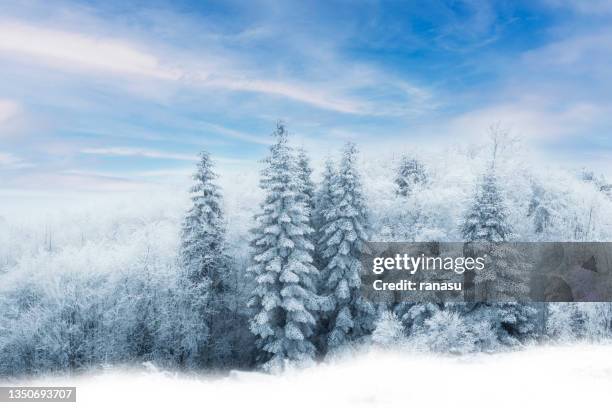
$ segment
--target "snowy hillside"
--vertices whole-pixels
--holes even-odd
[[[310,407],[484,407],[604,407],[612,397],[612,345],[575,345],[530,348],[520,352],[462,357],[444,357],[406,352],[371,351],[365,354],[275,376],[256,373],[235,372],[225,377],[192,377],[146,368],[123,371],[114,369],[74,378],[47,378],[30,381],[28,385],[60,385],[77,387],[77,407],[137,406],[158,407],[177,406],[240,407],[244,406],[265,408]]]

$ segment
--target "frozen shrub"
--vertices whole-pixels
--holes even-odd
[[[388,346],[401,343],[404,338],[403,327],[400,321],[394,313],[389,311],[384,311],[376,322],[376,327],[372,335],[372,342],[377,345],[384,346]]]
[[[476,350],[476,343],[478,339],[459,313],[446,310],[441,310],[425,321],[423,326],[416,337],[419,344],[424,345],[432,351],[442,353],[454,353],[458,354],[472,352]]]

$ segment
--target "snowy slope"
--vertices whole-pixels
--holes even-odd
[[[612,399],[612,345],[576,345],[531,348],[520,352],[462,357],[445,357],[394,352],[374,351],[349,359],[321,364],[310,368],[292,371],[276,376],[252,373],[235,373],[223,378],[189,378],[150,369],[131,371],[109,370],[103,373],[72,379],[37,379],[29,385],[77,385],[77,407],[157,406],[162,407],[313,407],[497,407],[607,407]]]

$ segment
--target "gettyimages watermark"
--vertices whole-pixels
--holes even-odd
[[[612,301],[612,243],[569,243],[565,242],[515,243],[456,243],[439,242],[399,243],[369,242],[367,252],[362,258],[362,294],[373,301],[454,302],[608,302]]]

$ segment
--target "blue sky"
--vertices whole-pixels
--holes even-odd
[[[586,165],[602,171],[612,170],[612,73],[612,0],[477,1],[307,1],[170,1],[63,1],[45,2],[4,0],[0,8],[0,189],[37,191],[46,189],[120,191],[190,171],[195,153],[204,147],[214,154],[222,168],[247,168],[264,154],[276,119],[285,120],[296,141],[319,158],[348,139],[358,141],[363,149],[418,148],[423,145],[445,146],[479,139],[491,124],[499,122],[550,158],[573,165]]]

